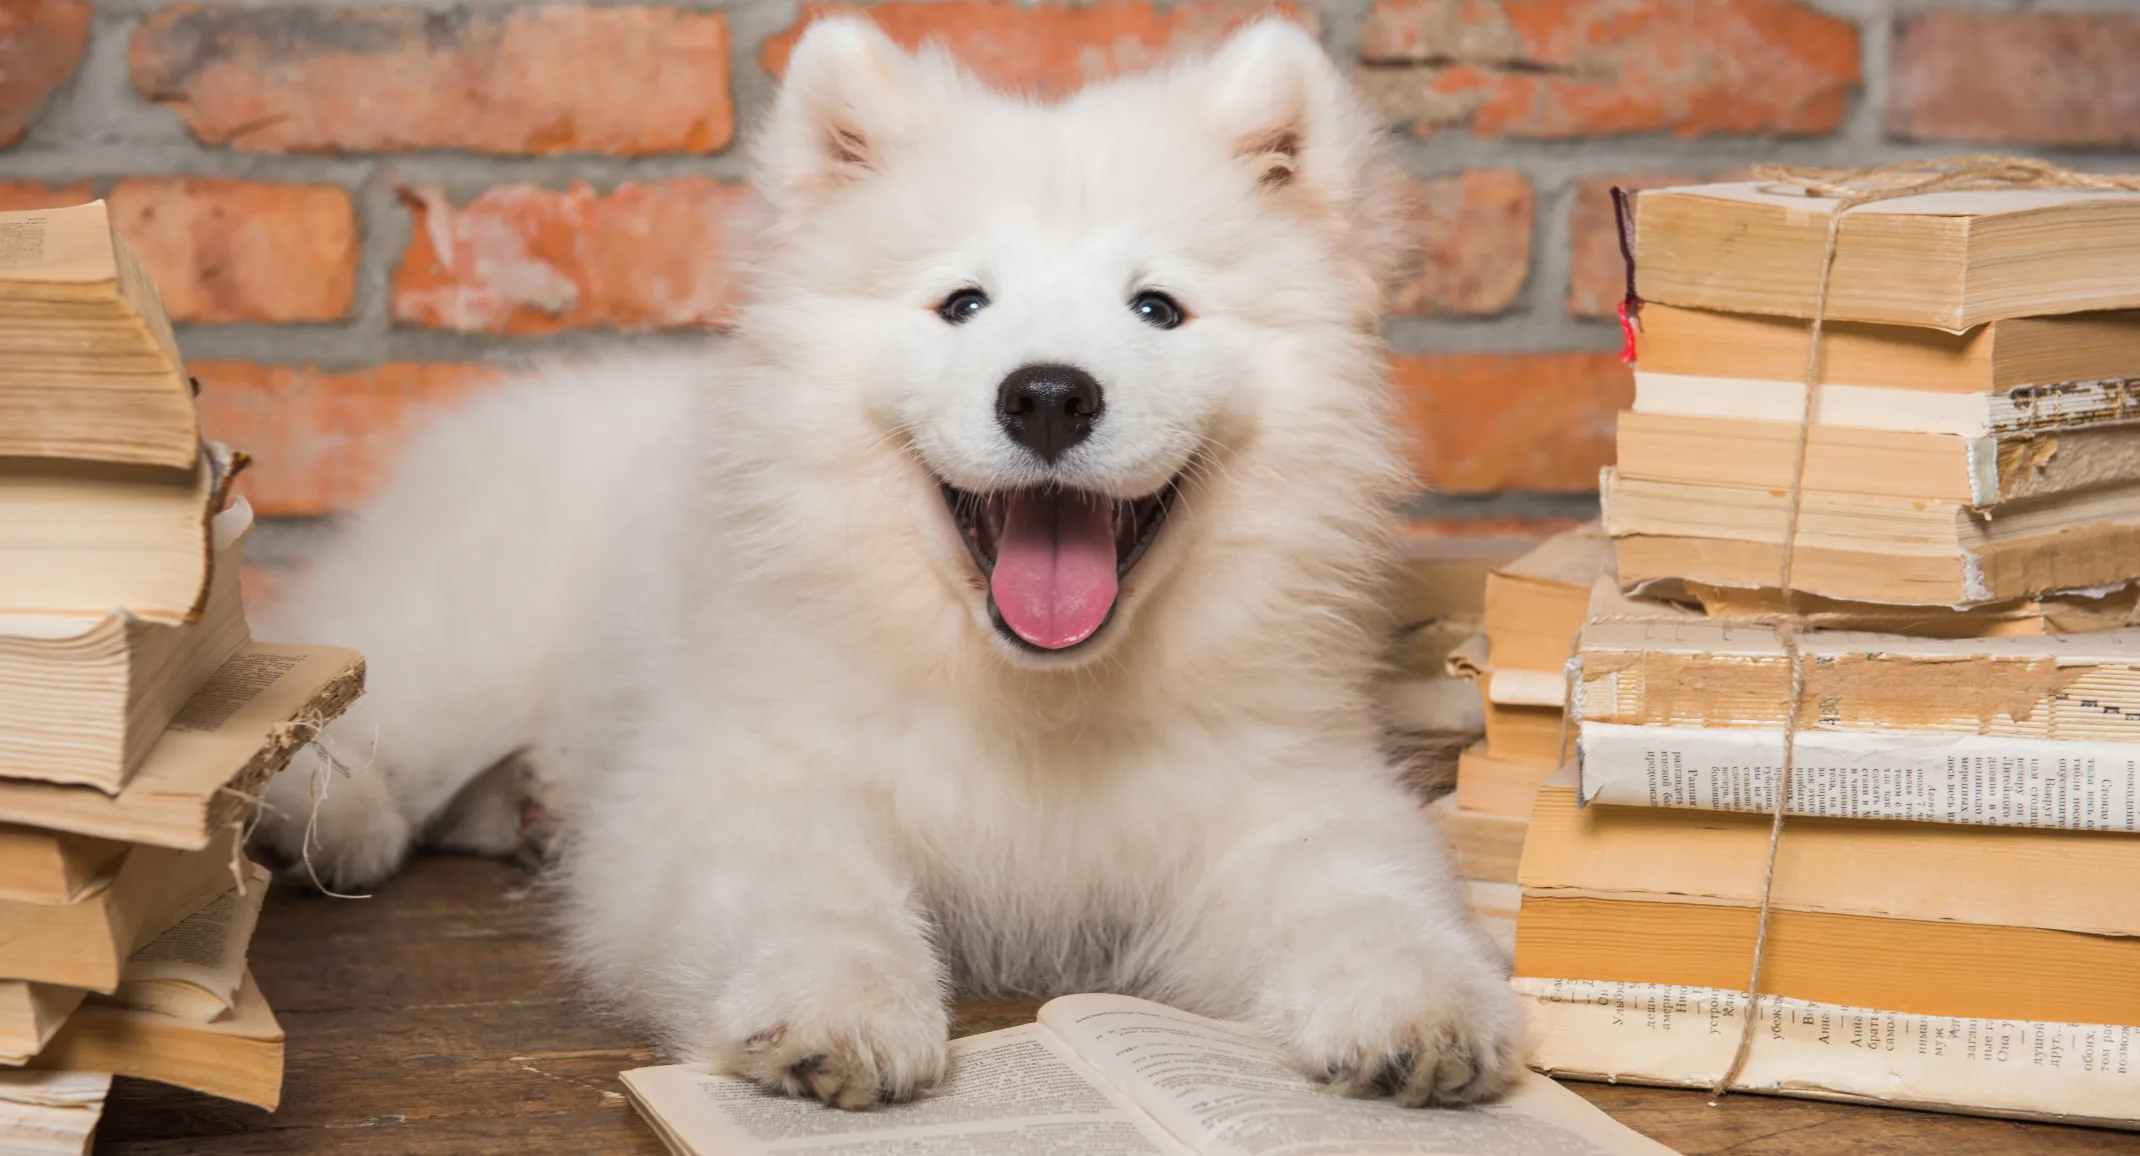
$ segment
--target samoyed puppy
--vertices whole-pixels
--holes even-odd
[[[336,888],[379,880],[419,841],[498,852],[519,838],[517,799],[482,773],[511,756],[529,767],[562,820],[562,928],[579,971],[667,1045],[789,1093],[852,1108],[919,1094],[944,1073],[950,992],[1117,990],[1259,1025],[1308,1073],[1347,1093],[1448,1104],[1494,1094],[1512,1072],[1520,1018],[1500,961],[1465,910],[1440,835],[1382,756],[1368,689],[1388,626],[1378,607],[1394,569],[1389,510],[1405,488],[1376,320],[1395,188],[1370,117],[1311,37],[1282,22],[1252,24],[1208,56],[1044,104],[993,93],[939,53],[911,54],[855,18],[820,20],[802,38],[753,157],[766,216],[735,332],[706,355],[561,374],[505,388],[437,422],[408,449],[395,478],[260,625],[262,636],[350,643],[370,655],[371,691],[327,736],[348,777],[300,761],[274,783],[265,840]]]

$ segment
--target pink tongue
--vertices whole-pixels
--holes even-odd
[[[1010,495],[991,580],[991,594],[1006,624],[1029,644],[1048,649],[1061,649],[1085,640],[1106,621],[1117,593],[1116,550],[1111,504],[1107,499],[1072,491],[1023,490]]]

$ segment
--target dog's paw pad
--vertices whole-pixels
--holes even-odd
[[[1515,1072],[1516,1032],[1498,1007],[1457,1009],[1449,1013],[1427,1013],[1370,1041],[1340,1047],[1341,1055],[1307,1059],[1320,1080],[1342,1094],[1358,1097],[1391,1097],[1408,1106],[1466,1104],[1498,1094]]]
[[[898,1024],[887,1014],[843,1030],[814,1031],[781,1022],[744,1038],[735,1066],[741,1074],[785,1095],[817,1099],[834,1107],[853,1110],[912,1099],[937,1082],[945,1069],[947,1032],[942,1022]]]

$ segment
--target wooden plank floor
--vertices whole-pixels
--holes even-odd
[[[655,1059],[645,1045],[580,1002],[552,966],[541,893],[513,868],[478,859],[426,859],[364,901],[335,900],[281,888],[271,896],[253,952],[254,971],[288,1033],[288,1072],[284,1106],[273,1115],[146,1083],[121,1081],[107,1110],[96,1151],[109,1156],[220,1156],[243,1153],[438,1156],[507,1152],[520,1156],[662,1153],[661,1147],[625,1103],[615,1074]],[[2140,1135],[1746,1096],[1709,1108],[1699,1092],[1571,1083],[1581,1094],[1631,1126],[1687,1153],[2020,1156],[2041,1153],[2140,1153]],[[961,1006],[962,1033],[1030,1021],[1032,1003],[968,1003]]]

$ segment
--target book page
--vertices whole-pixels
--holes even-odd
[[[1462,1109],[1410,1109],[1388,1100],[1348,1100],[1317,1086],[1285,1063],[1275,1047],[1248,1029],[1123,996],[1081,995],[1053,1000],[1041,1009],[1041,1022],[1175,1135],[1204,1156],[1425,1156],[1661,1156],[1671,1151],[1613,1121],[1574,1094],[1533,1073],[1524,1073],[1509,1094],[1485,1106]]]
[[[627,1071],[621,1075],[634,1103],[674,1152],[710,1156],[740,1156],[747,1153],[805,1153],[821,1156],[1179,1156],[1183,1150],[1116,1091],[1090,1071],[1071,1050],[1038,1025],[1025,1025],[952,1042],[950,1072],[941,1085],[917,1101],[860,1112],[840,1111],[813,1101],[777,1096],[744,1079],[714,1073],[697,1065],[675,1065]]]
[[[213,1019],[234,1002],[246,970],[248,950],[272,876],[265,868],[249,863],[245,887],[232,887],[137,949],[126,962],[119,987],[109,1002],[178,1014],[182,1005],[156,996],[157,985],[179,983],[199,989],[213,1000],[197,1002],[205,1009],[217,1004],[206,1018]]]

